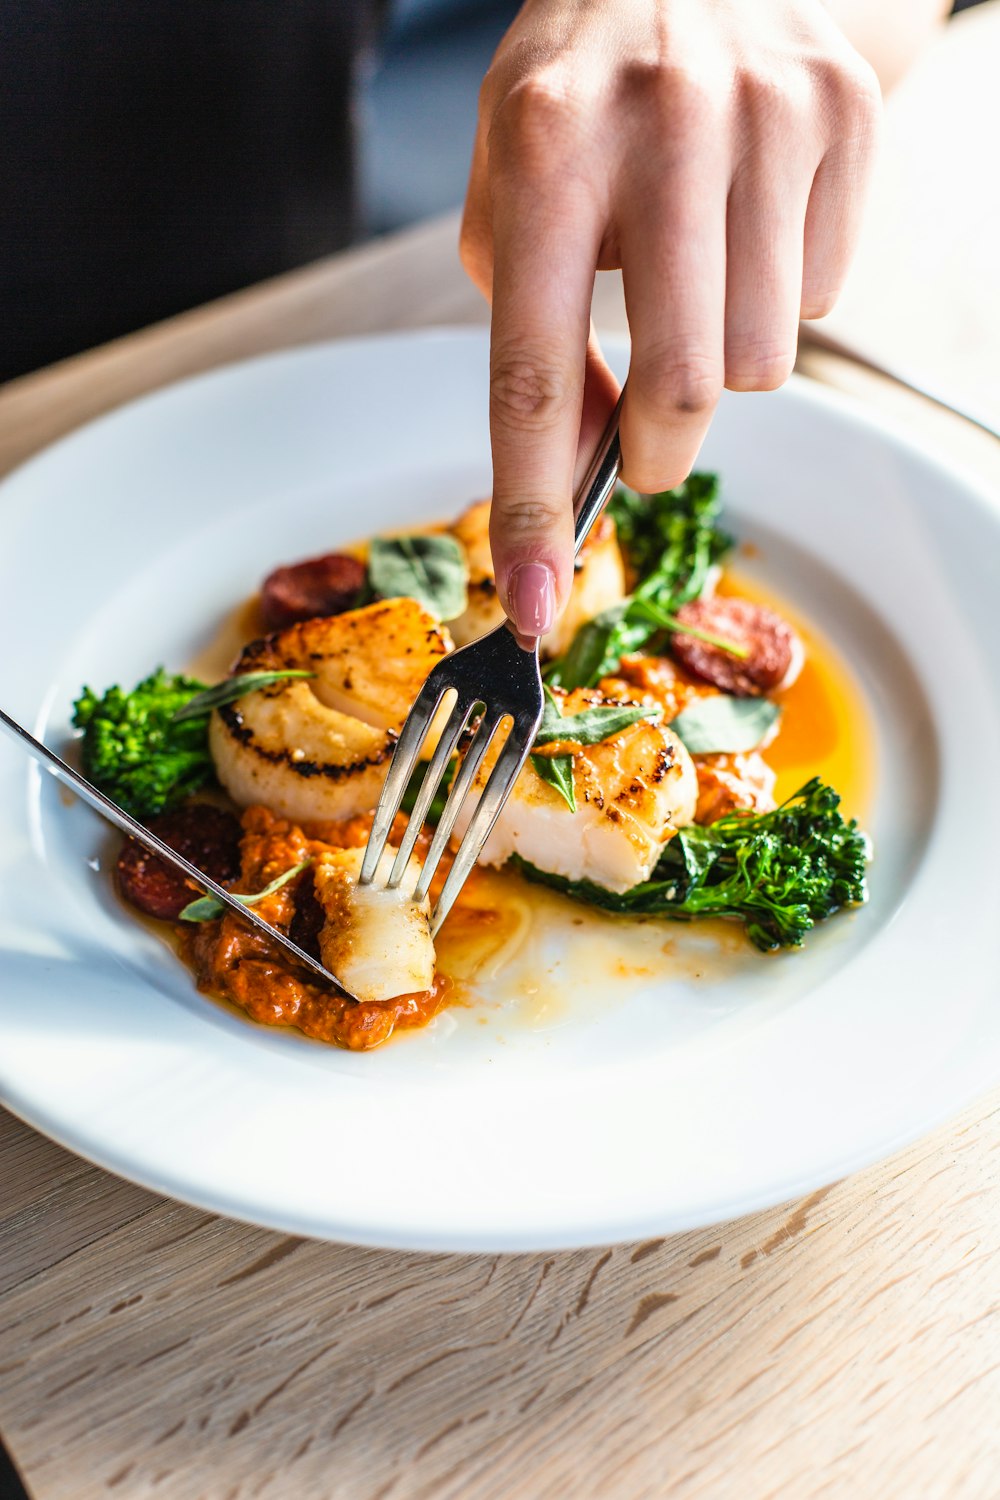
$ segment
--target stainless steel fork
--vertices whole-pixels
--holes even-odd
[[[408,866],[417,839],[446,770],[470,719],[481,709],[479,721],[451,788],[414,889],[415,900],[424,899],[486,752],[506,720],[511,725],[474,810],[432,914],[431,931],[436,933],[474,866],[530,752],[542,714],[543,694],[536,641],[526,647],[519,642],[509,622],[443,659],[429,674],[403,726],[375,813],[359,879],[361,884],[371,883],[384,869],[382,854],[429,730],[447,694],[456,695],[423,779],[405,833],[385,883],[390,889],[398,886]],[[618,431],[620,398],[579,488],[574,505],[576,556],[613,490],[621,465]]]

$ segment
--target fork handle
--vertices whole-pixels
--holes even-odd
[[[619,436],[619,419],[625,392],[624,387],[578,490],[574,503],[574,557],[578,554],[595,522],[604,508],[617,482],[621,466],[621,454]]]

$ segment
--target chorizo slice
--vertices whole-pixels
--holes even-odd
[[[149,829],[201,871],[221,884],[233,879],[240,871],[240,825],[236,816],[208,804],[193,803],[150,820]],[[124,899],[144,913],[161,920],[176,920],[185,906],[201,893],[181,874],[135,840],[129,837],[120,851],[116,865],[119,888]]]
[[[764,606],[739,598],[714,596],[691,601],[677,611],[678,619],[693,628],[744,648],[746,655],[741,657],[682,632],[675,633],[671,643],[674,656],[693,675],[734,696],[759,696],[776,689],[790,686],[798,675],[804,658],[803,647],[797,635],[779,615]]]
[[[261,610],[267,631],[276,631],[309,619],[335,615],[355,607],[365,585],[367,573],[364,563],[349,554],[332,553],[274,569],[263,582],[261,593]]]

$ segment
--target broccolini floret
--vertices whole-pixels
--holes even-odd
[[[191,677],[170,676],[160,667],[128,693],[115,685],[99,697],[86,686],[74,705],[73,724],[83,730],[82,762],[85,775],[114,801],[143,822],[196,791],[215,782],[215,772],[207,741],[208,714],[175,724],[172,715],[206,686]]]
[[[577,900],[618,912],[680,918],[723,916],[742,920],[749,940],[761,951],[800,946],[809,929],[844,906],[861,904],[867,899],[866,870],[871,851],[867,835],[840,814],[838,793],[815,777],[777,809],[766,814],[732,813],[709,825],[684,827],[667,845],[650,880],[618,895],[588,881],[572,882],[516,860],[526,877],[552,886]]]
[[[634,584],[632,593],[582,626],[564,656],[546,668],[547,681],[568,689],[596,684],[602,677],[615,671],[623,655],[640,650],[664,630],[676,629],[675,611],[701,594],[711,569],[732,548],[733,538],[718,525],[721,504],[717,475],[696,472],[674,490],[644,496],[620,486],[608,506],[617,526],[618,538]]]
[[[619,542],[638,587],[656,577],[660,605],[672,611],[702,593],[709,569],[733,547],[733,538],[720,527],[721,499],[717,474],[697,471],[673,490],[645,496],[619,485],[608,507],[615,522]]]

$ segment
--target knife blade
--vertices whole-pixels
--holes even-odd
[[[106,820],[136,840],[248,924],[277,944],[303,967],[330,987],[342,998],[357,1004],[357,998],[334,975],[284,933],[263,919],[253,908],[246,905],[153,834],[0,707],[0,725],[37,761],[68,786]]]

